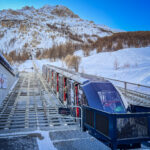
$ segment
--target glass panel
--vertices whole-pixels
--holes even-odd
[[[103,92],[98,92],[99,97],[101,101],[103,108],[103,110],[111,113],[122,113],[126,112],[125,109],[125,108],[120,97],[118,93],[114,91],[101,91]]]
[[[148,119],[145,117],[139,117],[141,118],[137,117],[139,118],[118,118],[117,121],[117,132],[118,138],[127,138],[140,137],[144,137],[148,136]]]

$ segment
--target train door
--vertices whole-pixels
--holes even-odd
[[[57,95],[57,74],[54,70],[53,75],[53,86],[54,86],[53,90],[56,95]]]
[[[49,76],[49,84],[51,88],[51,78],[52,78],[51,74],[51,70],[50,69]]]
[[[63,77],[60,73],[59,75],[59,98],[62,104],[63,102],[63,88],[64,90],[63,83]]]
[[[74,105],[74,86],[73,81],[67,78],[66,83],[67,88],[66,95],[67,105]]]
[[[68,85],[69,87],[67,88],[71,88],[67,90],[70,90],[70,93],[68,93],[69,97],[68,101],[71,101],[69,102],[73,107],[75,104],[75,99],[74,101],[75,96],[74,91],[74,81],[73,80],[69,80],[69,84]]]
[[[48,84],[50,81],[50,69],[48,69]]]
[[[43,66],[42,69],[42,75],[44,78],[45,80],[45,66]]]
[[[48,81],[48,68],[46,68],[46,81]]]
[[[45,80],[47,80],[47,67],[45,67]]]
[[[53,73],[54,74],[52,69],[51,74],[51,87],[53,91],[54,87],[53,88],[54,84],[53,86],[54,82],[53,79],[54,81],[54,77]]]
[[[75,83],[74,87],[75,93],[74,91],[75,97],[75,106],[79,106],[79,84],[77,83]],[[76,117],[79,117],[79,108],[76,108]]]
[[[44,68],[44,78],[46,81],[46,69],[47,71],[46,66],[44,66],[43,70]]]
[[[49,73],[48,75],[49,70],[50,69],[46,68],[46,80],[48,83],[48,77]]]
[[[63,86],[64,90],[63,94],[64,104],[67,105],[67,79],[68,78],[64,77],[64,82],[63,80],[64,84],[63,83],[64,87]]]
[[[57,98],[59,98],[59,75],[60,74],[56,73],[56,86]]]

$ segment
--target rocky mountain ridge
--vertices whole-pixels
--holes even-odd
[[[8,10],[0,10],[0,43],[1,49],[4,53],[8,53],[15,50],[18,54],[24,50],[28,52],[35,51],[42,51],[46,49],[50,48],[54,45],[64,44],[68,42],[80,44],[87,44],[90,42],[94,42],[100,37],[109,36],[118,31],[112,29],[103,25],[96,25],[93,21],[89,21],[81,19],[78,15],[74,14],[71,10],[64,6],[59,5],[53,6],[46,5],[41,8],[37,9],[33,7],[26,6],[21,9],[15,10],[10,9]]]

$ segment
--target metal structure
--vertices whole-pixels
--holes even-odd
[[[141,113],[121,114],[112,114],[99,110],[94,109],[86,106],[83,106],[83,129],[84,131],[88,130],[90,134],[98,139],[104,143],[108,146],[111,147],[112,150],[116,150],[118,148],[138,148],[140,147],[140,143],[150,140],[150,110],[149,108],[149,113]]]
[[[0,107],[0,139],[9,136],[20,136],[37,132],[41,130],[46,131],[50,131],[50,135],[53,140],[54,145],[58,146],[65,142],[71,143],[71,141],[90,140],[95,141],[95,139],[85,133],[80,131],[80,129],[87,130],[91,135],[107,145],[113,149],[121,148],[129,146],[130,147],[139,147],[142,142],[150,140],[150,115],[150,111],[148,107],[146,112],[142,113],[145,108],[143,107],[133,107],[132,111],[136,113],[111,113],[105,112],[101,110],[97,110],[84,105],[82,104],[86,104],[81,102],[82,97],[79,96],[83,94],[80,85],[87,84],[89,80],[93,81],[98,80],[104,83],[109,83],[104,79],[100,77],[95,77],[90,75],[84,74],[80,74],[53,66],[50,66],[51,70],[47,69],[44,73],[42,77],[37,68],[33,62],[34,66],[34,71],[30,73],[21,73],[19,80],[12,92],[5,99]],[[138,96],[139,92],[129,90],[126,83],[126,87],[119,87],[123,94],[129,96],[129,95],[136,96],[139,98],[144,99],[143,94],[139,95]],[[75,138],[60,139],[54,138],[57,133],[62,134],[62,138],[68,133],[69,135]],[[70,109],[72,113],[67,115],[59,113],[59,108]],[[77,138],[73,135],[76,131],[81,137],[77,136]],[[73,92],[70,96],[66,91]],[[45,81],[43,77],[46,79]]]
[[[65,89],[65,85],[64,87],[60,86],[64,84],[61,82],[61,78],[63,79],[67,78],[68,81],[72,80],[73,86],[74,101],[75,105],[83,107],[83,119],[82,126],[84,131],[88,130],[87,131],[93,136],[114,150],[118,148],[137,148],[141,147],[141,143],[150,140],[150,126],[149,128],[150,120],[150,108],[142,107],[136,102],[140,101],[142,105],[147,106],[150,102],[148,101],[149,95],[147,94],[138,92],[133,89],[127,89],[127,85],[130,84],[133,86],[138,86],[132,83],[129,83],[117,80],[112,80],[114,81],[123,83],[124,87],[120,86],[116,88],[127,98],[128,96],[128,107],[123,107],[119,98],[111,95],[114,99],[110,97],[109,93],[111,90],[115,92],[115,90],[109,81],[111,79],[99,77],[86,74],[76,73],[72,71],[50,65],[44,65],[43,68],[43,76],[52,88],[54,92],[64,104],[65,100],[64,97],[60,97],[62,89]],[[79,86],[76,92],[76,84]],[[80,86],[83,90],[79,92]],[[143,86],[145,88],[150,88],[147,86]],[[139,106],[131,105],[129,104],[135,104]],[[67,106],[70,106],[67,101]],[[78,99],[76,101],[76,97],[79,97]],[[78,113],[76,110],[76,117]],[[81,97],[86,98],[83,100]],[[104,105],[101,108],[100,105]],[[107,95],[102,95],[104,93]],[[103,101],[105,98],[105,102]],[[94,101],[94,105],[92,104]],[[138,98],[138,100],[135,99]],[[139,86],[143,85],[138,85]]]
[[[32,131],[41,130],[49,130],[53,131],[55,130],[80,129],[80,125],[78,121],[81,118],[75,118],[71,116],[67,116],[59,114],[58,111],[58,107],[62,107],[62,105],[54,95],[49,93],[43,80],[40,76],[39,74],[31,73],[21,73],[20,78],[16,86],[9,96],[4,100],[0,110],[0,137],[4,137],[5,135],[18,134],[16,135],[22,134],[26,132],[31,133]]]
[[[134,105],[146,106],[150,107],[150,86],[143,85],[129,82],[113,79],[99,76],[98,76],[82,73],[78,73],[71,70],[70,70],[63,68],[57,67],[52,65],[48,65],[52,68],[61,70],[65,72],[79,76],[82,78],[88,78],[92,80],[108,80],[112,82],[115,86],[123,95],[125,97],[129,104]]]
[[[6,59],[0,54],[0,64],[4,66],[13,76],[14,74],[14,72],[12,68]]]
[[[11,91],[17,81],[17,78],[14,72],[14,71],[11,66],[1,53],[0,54],[0,104]]]

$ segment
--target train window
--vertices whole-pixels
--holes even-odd
[[[101,101],[103,108],[103,110],[111,113],[125,113],[125,108],[121,99],[118,93],[114,91],[100,91],[102,92],[98,92],[99,97]]]

